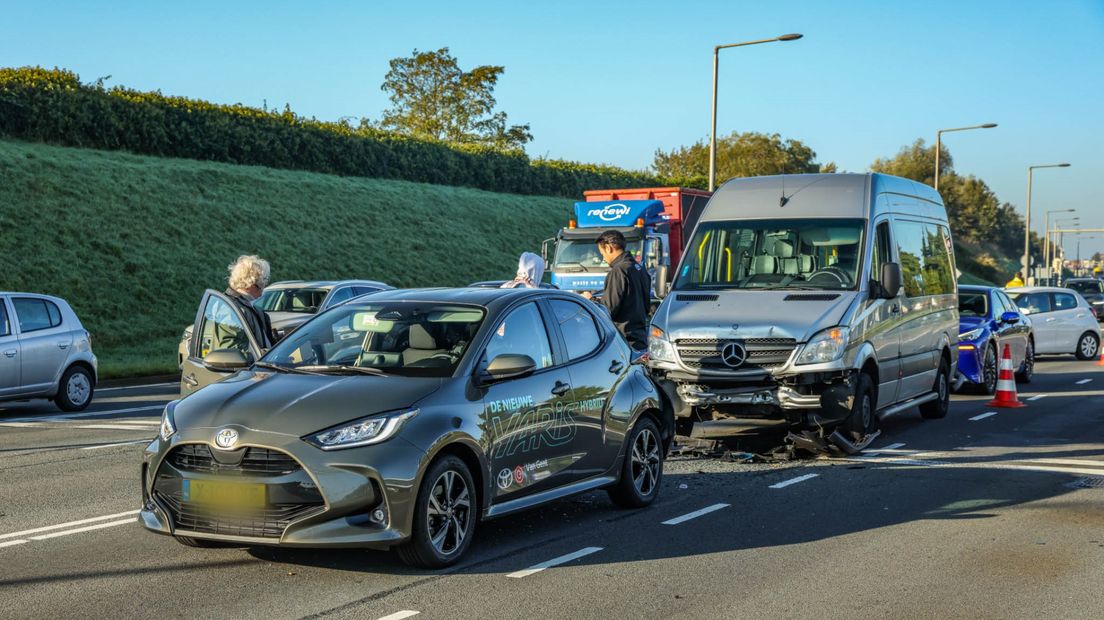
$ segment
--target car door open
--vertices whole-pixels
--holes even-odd
[[[262,353],[255,334],[251,333],[246,322],[233,301],[223,294],[213,290],[206,290],[195,319],[188,357],[182,362],[181,395],[185,396],[211,383],[217,382],[230,375],[234,371],[207,365],[204,361],[212,351],[236,351],[249,362],[255,361]]]

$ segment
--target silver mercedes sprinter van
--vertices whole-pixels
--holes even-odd
[[[871,435],[880,418],[917,406],[925,419],[945,417],[957,361],[958,315],[955,258],[946,212],[938,192],[917,182],[883,174],[810,174],[734,179],[721,186],[706,205],[662,303],[653,317],[649,342],[650,368],[675,408],[681,435],[709,437],[768,427],[819,431],[825,436],[838,429],[852,441]]]

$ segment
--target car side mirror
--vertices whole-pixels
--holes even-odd
[[[668,265],[660,265],[655,268],[654,283],[654,289],[655,295],[658,299],[662,299],[666,297],[669,289],[668,277],[669,269]]]
[[[892,299],[898,296],[901,286],[901,270],[899,264],[892,262],[882,263],[879,282],[881,289],[879,297],[885,299]]]
[[[523,377],[533,373],[536,369],[536,363],[530,356],[519,354],[502,354],[495,357],[487,366],[483,374],[492,381],[498,381]]]
[[[1008,324],[1012,324],[1016,323],[1020,321],[1020,316],[1017,312],[1008,311],[1003,313],[1000,317],[1000,322]]]
[[[239,370],[250,365],[250,361],[239,351],[234,349],[217,349],[209,353],[203,360],[203,366],[209,370],[220,372],[230,372]]]

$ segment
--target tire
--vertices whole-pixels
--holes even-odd
[[[220,541],[195,538],[184,536],[174,536],[174,539],[179,543],[185,546],[197,548],[232,548],[241,547],[242,545]]]
[[[849,434],[853,440],[859,440],[877,429],[878,421],[876,413],[877,405],[875,398],[873,384],[869,376],[860,372],[855,391],[855,397],[850,414],[841,426],[841,430]]]
[[[1029,339],[1026,347],[1024,360],[1019,369],[1015,374],[1015,378],[1018,383],[1029,384],[1033,378],[1034,362],[1034,345],[1033,341]]]
[[[612,502],[619,506],[627,508],[640,508],[651,504],[658,496],[662,480],[664,449],[661,436],[655,423],[650,417],[642,416],[637,422],[628,436],[627,447],[621,469],[621,474],[616,485],[606,490]]]
[[[66,370],[59,381],[58,392],[54,402],[60,409],[67,412],[83,411],[91,403],[94,390],[94,386],[91,373],[84,366],[75,365]]]
[[[1099,354],[1099,346],[1100,344],[1098,336],[1089,331],[1081,335],[1078,341],[1077,347],[1074,353],[1079,360],[1090,360],[1095,359]]]
[[[941,357],[940,363],[933,389],[939,396],[936,400],[927,402],[919,405],[921,416],[925,419],[940,419],[946,417],[949,410],[950,396],[950,367],[945,357]]]
[[[470,545],[473,538],[478,513],[476,489],[470,472],[466,464],[456,456],[446,455],[433,463],[425,473],[416,498],[414,520],[410,539],[395,548],[401,560],[408,565],[423,568],[443,568],[458,561]]]

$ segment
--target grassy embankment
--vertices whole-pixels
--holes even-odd
[[[272,261],[274,280],[325,278],[371,278],[399,286],[463,285],[475,280],[512,277],[520,251],[539,251],[540,243],[567,220],[571,200],[503,194],[471,189],[398,181],[348,177],[33,144],[0,139],[0,290],[33,291],[67,298],[92,334],[103,378],[176,371],[176,346],[182,327],[192,321],[203,289],[226,287],[226,265],[241,253],[257,253]]]

